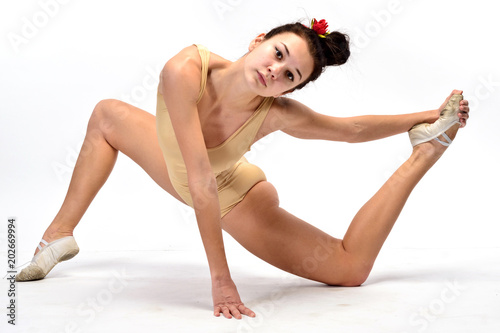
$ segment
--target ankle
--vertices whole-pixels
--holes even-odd
[[[435,143],[435,142],[430,141],[418,145],[413,148],[412,157],[415,159],[413,160],[424,161],[427,163],[434,164],[443,154],[445,150],[441,145]]]
[[[73,236],[73,230],[61,229],[52,226],[48,226],[50,227],[43,233],[42,239],[48,243],[50,243],[61,238],[69,236]],[[40,251],[38,247],[38,245],[35,250],[34,255],[35,255]],[[47,245],[41,242],[39,244],[43,247]]]
[[[61,228],[49,227],[44,233],[42,238],[48,242],[50,243],[52,241],[65,237],[69,236],[73,236],[73,230],[65,229]]]

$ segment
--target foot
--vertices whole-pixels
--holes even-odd
[[[462,99],[459,103],[459,108],[458,113],[459,121],[461,125],[460,128],[462,128],[466,126],[467,119],[469,118],[469,104],[468,100],[464,99]],[[453,95],[462,95],[464,91],[460,90],[453,90],[451,94],[447,97],[443,104],[436,111],[437,113],[436,120],[439,119],[440,115],[444,110],[449,101]]]
[[[79,248],[73,236],[66,236],[50,242],[43,240],[41,242],[44,246],[39,245],[39,250],[33,258],[29,266],[25,267],[16,277],[16,281],[29,281],[42,279],[60,262],[71,259],[79,252]]]
[[[464,127],[468,118],[468,102],[463,100],[462,91],[458,90],[454,90],[437,111],[439,115],[438,119],[432,123],[423,123],[413,126],[409,133],[410,140],[413,148],[432,141],[436,149],[434,149],[438,155],[443,153],[447,146],[452,143],[457,131],[459,127]],[[426,145],[428,149],[432,146]]]
[[[42,239],[49,243],[67,236],[73,236],[73,232],[71,231],[67,231],[53,230],[54,228],[49,227],[45,232],[42,237]],[[34,257],[40,251],[40,247],[37,247],[34,253]],[[45,245],[44,243],[40,242],[38,245],[43,248]]]
[[[418,152],[422,153],[427,156],[436,158],[437,160],[445,152],[448,147],[439,142],[439,141],[443,142],[447,142],[449,137],[452,142],[454,140],[461,125],[462,124],[456,123],[446,131],[444,133],[448,138],[446,138],[443,134],[437,137],[438,141],[434,139],[417,145],[413,148],[414,152]]]

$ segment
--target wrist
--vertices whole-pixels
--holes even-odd
[[[232,284],[233,282],[231,276],[228,271],[228,273],[227,274],[213,275],[211,277],[212,287],[216,288],[219,287],[229,284]]]
[[[223,281],[227,281],[232,279],[231,276],[229,269],[224,269],[226,270],[212,271],[210,273],[212,282]]]

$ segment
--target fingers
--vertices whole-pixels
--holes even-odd
[[[460,111],[465,112],[469,112],[469,107],[468,103],[469,104],[467,100],[461,100],[460,103],[460,108],[459,106]]]
[[[223,314],[227,319],[231,319],[233,316],[237,319],[241,319],[241,315],[237,309],[233,306],[227,307],[228,306],[223,306]]]
[[[223,316],[229,319],[233,318],[232,317],[230,312],[227,306],[216,306],[214,310],[214,315],[217,317],[219,317],[222,312]]]
[[[255,313],[251,310],[242,304],[238,304],[240,305],[220,305],[215,307],[214,310],[214,316],[219,317],[221,313],[225,318],[230,319],[234,317],[234,318],[238,319],[242,319],[242,314],[246,315],[250,317],[255,317]]]
[[[242,317],[240,312],[236,306],[232,306],[230,307],[231,309],[231,313],[233,316],[233,317],[237,319],[241,319]],[[231,318],[230,315],[229,318]],[[227,316],[226,317],[227,319]]]
[[[242,304],[238,306],[241,313],[250,317],[254,317],[256,316],[254,312]]]
[[[460,100],[459,111],[458,115],[460,119],[459,120],[461,124],[461,128],[466,126],[467,119],[469,119],[469,111],[470,111],[469,107],[468,103],[469,104],[467,100],[462,100],[461,102]]]
[[[461,128],[466,126],[467,119],[469,118],[469,103],[466,99],[462,99],[459,104],[459,111],[458,115],[459,117],[459,121],[461,125]],[[455,94],[462,94],[464,90],[456,90],[456,89],[452,91],[452,93],[446,99],[439,109],[439,111],[442,111],[443,109],[447,104],[451,97]]]
[[[460,128],[462,128],[466,126],[467,118],[468,120],[468,115],[464,115],[460,116],[461,115],[459,112],[459,121],[461,125]]]

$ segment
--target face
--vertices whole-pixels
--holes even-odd
[[[264,34],[262,34],[252,41],[249,48],[250,51],[245,60],[245,69],[247,80],[259,95],[264,96],[272,96],[276,97],[291,91],[297,86],[305,81],[313,71],[314,63],[313,59],[309,52],[307,43],[304,39],[293,33],[282,33],[264,41]]]

